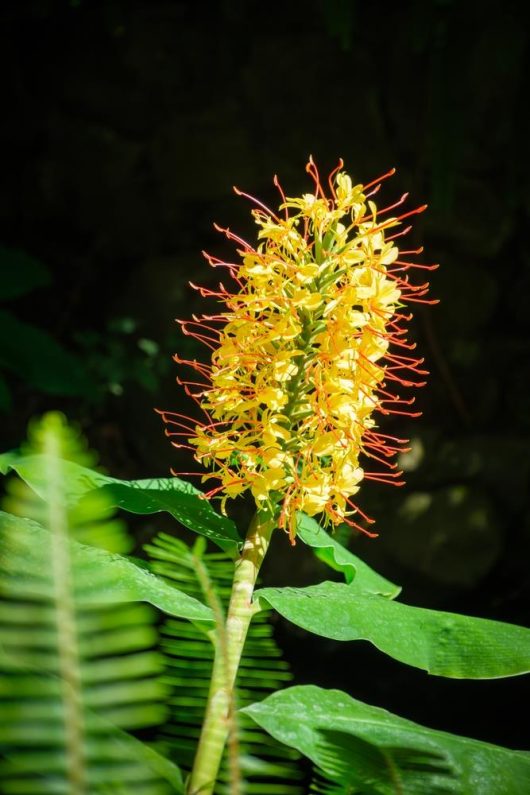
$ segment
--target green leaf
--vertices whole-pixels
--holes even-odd
[[[374,595],[357,594],[346,584],[325,582],[318,585],[301,588],[267,588],[256,591],[255,597],[262,606],[271,606],[291,622],[313,633],[337,640],[368,640],[383,652],[402,662],[440,676],[471,679],[506,677],[530,672],[530,630],[522,627],[489,620],[415,607]]]
[[[12,371],[32,386],[47,393],[57,395],[76,396],[85,394],[91,387],[79,360],[68,352],[45,331],[27,323],[22,322],[9,312],[0,311],[0,366]]]
[[[323,731],[337,731],[350,734],[386,752],[390,748],[408,749],[445,759],[448,767],[456,777],[458,784],[457,793],[465,795],[527,795],[530,778],[530,753],[515,751],[430,729],[399,717],[385,710],[364,704],[337,690],[327,690],[312,686],[300,686],[286,689],[241,710],[276,739],[299,750],[331,776],[335,771],[322,747]],[[386,772],[382,770],[381,775],[383,782]],[[390,792],[410,792],[395,789]]]
[[[236,526],[231,520],[215,512],[208,501],[201,497],[201,493],[190,484],[177,478],[162,478],[134,481],[115,481],[103,487],[103,491],[110,496],[116,506],[133,513],[148,514],[164,511],[171,515],[187,528],[214,541],[221,549],[235,553],[241,542]]]
[[[347,795],[362,788],[363,795],[426,795],[449,795],[460,791],[459,784],[449,764],[445,755],[408,748],[375,745],[345,731],[320,730],[321,740],[318,749],[320,759],[325,771],[320,769],[310,791],[324,795]],[[321,783],[322,778],[327,779],[331,784]]]
[[[40,261],[35,259],[25,252],[17,249],[13,249],[0,246],[0,271],[6,275],[0,281],[0,301],[9,300],[25,294],[39,287],[49,284],[50,276],[48,269]]]
[[[67,497],[71,503],[75,503],[90,492],[97,489],[115,506],[129,512],[145,515],[165,511],[171,515],[187,528],[208,538],[224,550],[235,554],[241,541],[235,524],[229,519],[215,512],[207,500],[201,497],[201,492],[190,484],[176,477],[127,481],[116,479],[66,460],[65,464]],[[16,472],[42,498],[46,488],[49,460],[43,455],[27,455],[11,452],[0,455],[0,473],[6,474],[11,470]]]
[[[191,621],[214,621],[210,608],[171,585],[164,580],[125,557],[104,550],[70,541],[70,558],[76,573],[75,589],[76,599],[83,606],[139,601],[146,601],[169,615],[185,618]],[[50,532],[32,520],[16,517],[0,511],[0,525],[4,536],[4,566],[9,567],[7,573],[14,582],[11,587],[17,588],[17,579],[25,574],[25,562],[35,557],[42,559],[50,545]],[[99,588],[103,576],[105,589]]]
[[[28,454],[12,451],[0,455],[0,473],[6,475],[11,471],[17,473],[37,495],[44,500],[47,494],[50,457],[44,454]],[[122,482],[96,471],[63,458],[62,465],[65,481],[65,490],[62,496],[69,505],[75,505],[85,494],[108,484]]]
[[[313,548],[317,557],[333,569],[343,573],[346,581],[356,593],[365,593],[376,594],[393,599],[400,593],[401,587],[394,584],[372,570],[369,566],[330,536],[315,520],[303,513],[297,513],[297,536],[305,543]]]

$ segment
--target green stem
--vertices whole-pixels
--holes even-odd
[[[258,573],[268,547],[274,523],[269,514],[257,512],[251,522],[241,555],[236,563],[230,601],[225,625],[218,630],[211,681],[205,718],[193,767],[188,784],[188,795],[212,795],[217,777],[224,748],[230,731],[231,713],[234,700],[234,685],[250,621],[255,611],[251,601]]]
[[[202,558],[202,552],[196,554],[194,549],[194,565],[197,577],[207,604],[213,610],[215,622],[215,629],[211,631],[210,637],[215,644],[217,654],[223,657],[226,671],[228,655],[225,626],[225,613],[222,603],[210,578],[208,570]],[[239,758],[239,743],[233,693],[229,706],[229,731],[227,745],[230,795],[241,795],[241,780]],[[202,537],[199,542],[205,542]]]

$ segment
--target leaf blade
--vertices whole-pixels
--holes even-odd
[[[66,476],[68,490],[65,497],[72,503],[77,502],[90,492],[96,490],[106,496],[111,504],[128,512],[144,515],[160,512],[167,512],[189,529],[210,539],[225,551],[235,554],[241,542],[236,526],[230,519],[215,512],[199,490],[179,478],[158,478],[128,481],[117,479],[70,461],[64,461],[63,466]],[[0,473],[16,472],[39,496],[45,497],[46,479],[50,464],[45,455],[26,455],[13,451],[0,455]]]
[[[424,727],[379,708],[367,705],[338,690],[327,690],[313,686],[298,686],[281,691],[242,710],[275,738],[297,749],[319,766],[325,763],[319,750],[322,730],[347,732],[378,747],[397,746],[445,756],[458,778],[462,795],[526,795],[530,778],[530,753],[515,751]]]
[[[349,586],[341,583],[325,582],[304,588],[269,588],[257,590],[255,597],[261,604],[266,603],[293,623],[316,634],[336,640],[367,640],[394,659],[436,675],[454,678],[501,678],[530,672],[530,630],[522,627],[489,620],[415,607],[374,595],[355,594]]]
[[[313,548],[317,557],[333,569],[343,573],[346,581],[356,592],[364,592],[378,594],[392,599],[399,595],[401,588],[380,575],[373,570],[363,561],[343,546],[331,536],[312,518],[300,512],[297,516],[297,535],[304,543]]]
[[[142,568],[129,559],[120,555],[70,541],[70,548],[73,563],[81,573],[76,580],[76,597],[83,606],[100,603],[104,597],[106,604],[133,601],[146,601],[169,615],[185,618],[191,621],[209,622],[213,620],[211,610],[205,605],[172,586],[146,569]],[[14,530],[17,534],[17,558],[22,561],[44,549],[48,543],[49,532],[36,522],[0,512],[0,524],[6,532],[9,537]],[[107,586],[103,595],[98,589],[93,587],[99,582],[98,572],[105,571],[105,578],[112,582],[112,586]],[[10,572],[12,577],[16,577],[17,570]]]

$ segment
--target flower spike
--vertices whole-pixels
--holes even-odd
[[[375,414],[416,416],[420,413],[406,410],[414,401],[394,393],[394,389],[424,386],[423,359],[401,355],[416,346],[406,341],[404,325],[412,315],[401,310],[409,303],[436,303],[425,298],[428,283],[413,285],[408,276],[414,269],[433,270],[437,265],[416,264],[407,258],[423,252],[421,248],[399,252],[395,241],[410,230],[401,221],[424,211],[424,205],[393,217],[391,212],[405,203],[407,194],[380,211],[372,199],[394,168],[366,185],[354,185],[340,162],[327,178],[330,192],[327,196],[312,157],[306,168],[314,183],[313,191],[298,198],[286,197],[276,176],[273,180],[282,198],[278,215],[248,193],[234,189],[253,203],[252,215],[258,227],[258,243],[254,247],[227,229],[214,225],[237,245],[240,262],[225,263],[205,253],[212,267],[226,267],[236,286],[233,294],[220,283],[218,291],[191,285],[203,296],[215,297],[224,307],[217,314],[201,315],[180,323],[183,331],[212,349],[211,365],[175,357],[177,362],[195,369],[201,381],[181,381],[187,392],[198,402],[206,418],[202,424],[170,412],[160,412],[173,437],[186,437],[197,461],[213,470],[202,477],[220,482],[205,497],[222,496],[221,509],[227,500],[250,490],[259,508],[269,510],[294,543],[297,511],[322,516],[325,524],[345,523],[372,537],[366,526],[373,522],[353,500],[363,479],[402,486],[401,473],[389,459],[406,450],[407,440],[378,432]],[[381,465],[382,471],[364,471],[364,458]]]

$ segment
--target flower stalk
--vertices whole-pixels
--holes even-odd
[[[212,795],[222,756],[230,731],[235,696],[234,691],[235,681],[250,621],[255,610],[251,601],[257,577],[268,547],[274,524],[273,518],[267,512],[257,512],[251,521],[241,554],[236,563],[230,601],[224,626],[216,629],[215,653],[205,718],[193,767],[188,784],[188,795]]]

